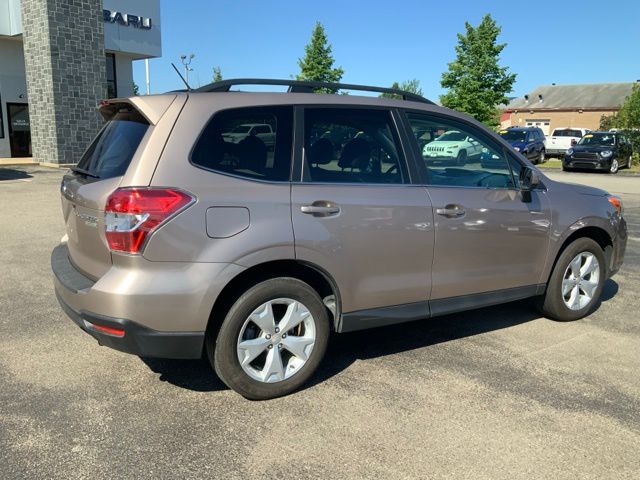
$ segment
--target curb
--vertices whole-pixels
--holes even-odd
[[[629,177],[640,177],[640,172],[632,172],[625,170],[620,170],[614,175]],[[559,173],[563,172],[561,167],[557,167],[559,168],[539,166],[537,167],[544,172],[555,172]],[[588,170],[581,171],[567,172],[565,173],[607,173],[605,172],[595,172]]]

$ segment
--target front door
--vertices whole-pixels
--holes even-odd
[[[541,273],[546,259],[551,221],[548,201],[543,190],[538,190],[525,194],[519,190],[518,174],[522,165],[497,142],[477,127],[451,118],[417,113],[407,113],[413,132],[434,131],[463,131],[483,145],[483,152],[479,160],[472,160],[463,165],[454,166],[430,157],[424,159],[427,189],[434,209],[435,237],[431,298],[433,300],[511,289],[515,287],[533,287],[541,282]]]
[[[330,273],[340,290],[342,313],[374,309],[381,307],[398,306],[394,313],[400,317],[409,310],[425,317],[428,313],[426,302],[430,288],[429,270],[432,260],[434,234],[432,211],[426,191],[420,185],[410,185],[407,166],[392,114],[387,110],[343,108],[305,108],[304,115],[302,181],[294,181],[292,188],[292,218],[294,230],[296,258],[316,265]]]
[[[31,144],[30,125],[28,108],[28,104],[14,103],[7,103],[10,147],[12,157],[32,157]]]

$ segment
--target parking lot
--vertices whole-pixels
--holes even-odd
[[[320,372],[308,388],[282,399],[251,403],[224,387],[205,362],[142,359],[101,347],[63,314],[54,297],[49,262],[50,251],[64,234],[58,191],[62,171],[31,167],[0,169],[0,478],[321,478],[506,478],[639,478],[640,462],[640,177],[556,172],[552,178],[598,186],[622,195],[630,231],[625,266],[606,286],[600,307],[588,318],[572,323],[557,323],[540,317],[526,301],[397,326],[334,337]]]

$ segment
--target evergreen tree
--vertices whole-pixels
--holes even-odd
[[[217,82],[223,80],[221,69],[219,66],[214,66],[213,69],[213,82]]]
[[[310,41],[305,47],[305,56],[297,61],[301,72],[295,77],[299,80],[330,82],[340,82],[344,71],[341,67],[334,67],[334,59],[332,55],[332,48],[328,41],[325,30],[320,22],[316,22]],[[316,93],[336,93],[331,89],[315,89]]]
[[[422,96],[423,92],[420,85],[420,81],[417,79],[410,79],[412,80],[407,80],[400,83],[394,81],[390,88],[402,90],[407,92],[416,94]],[[384,93],[379,96],[385,98],[401,98],[401,96],[393,94],[388,93]]]
[[[456,59],[448,65],[448,70],[442,74],[441,85],[449,91],[440,97],[442,105],[471,115],[488,126],[495,127],[499,126],[499,114],[498,105],[508,103],[507,95],[511,91],[516,78],[515,74],[508,73],[508,68],[499,66],[499,57],[506,44],[500,44],[496,42],[501,29],[488,13],[476,28],[465,21],[466,34],[458,34],[458,43],[455,48],[456,54]]]

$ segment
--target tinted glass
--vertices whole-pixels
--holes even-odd
[[[487,136],[475,128],[448,121],[439,117],[414,113],[408,113],[409,122],[418,142],[427,171],[427,180],[429,185],[492,188],[514,188],[515,184],[507,158],[500,147],[492,145],[486,140]],[[449,132],[458,132],[460,138],[464,137],[464,141],[443,141]],[[424,140],[425,136],[434,140]],[[422,133],[429,131],[429,136]]]
[[[292,125],[292,107],[263,107],[261,108],[244,108],[223,111],[215,115],[204,129],[193,150],[191,160],[195,165],[220,172],[256,179],[271,181],[288,181],[290,177]]]
[[[337,183],[353,183],[384,184],[403,183],[404,176],[399,144],[394,128],[390,112],[382,110],[344,109],[310,109],[305,110],[305,135],[304,139],[305,161],[303,172],[305,181]]]
[[[509,142],[524,141],[527,132],[515,130],[500,130],[500,136],[505,139],[505,141]]]
[[[606,145],[611,146],[615,145],[615,137],[613,134],[605,133],[591,133],[587,134],[578,141],[578,145]]]
[[[552,136],[561,137],[578,137],[578,138],[582,137],[582,134],[580,130],[568,129],[556,129],[553,134]]]
[[[122,110],[114,116],[112,120],[108,121],[78,163],[77,167],[89,173],[102,179],[124,175],[139,145],[149,126],[147,122],[141,115],[134,111]]]

